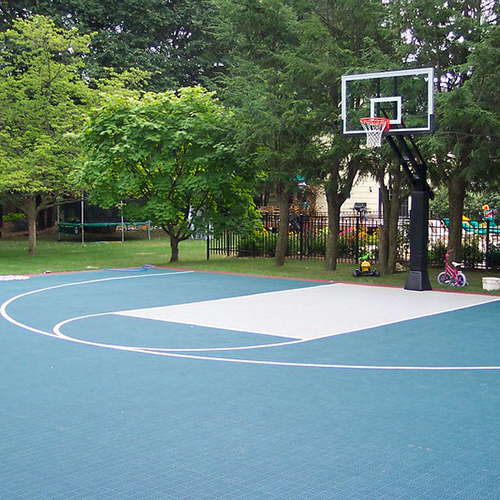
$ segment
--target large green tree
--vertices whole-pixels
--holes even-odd
[[[326,251],[325,266],[326,270],[336,270],[339,249],[339,239],[340,213],[342,206],[348,198],[357,175],[368,166],[367,156],[361,147],[359,140],[340,137],[340,77],[350,72],[366,72],[370,70],[391,67],[393,59],[393,42],[394,32],[386,26],[387,4],[378,0],[368,0],[363,2],[348,0],[341,2],[334,0],[293,0],[300,24],[298,48],[287,57],[287,68],[299,93],[311,102],[311,113],[315,126],[314,141],[317,150],[316,161],[308,172],[308,177],[321,181],[324,187],[328,206],[329,232]]]
[[[483,45],[497,30],[498,1],[493,0],[489,2],[464,0],[394,0],[388,3],[392,10],[391,24],[400,31],[399,52],[403,60],[415,66],[433,66],[436,71],[437,82],[436,111],[436,133],[423,141],[434,174],[447,188],[449,194],[450,216],[450,247],[454,250],[453,259],[460,260],[463,204],[466,192],[478,188],[482,189],[486,180],[494,174],[498,142],[494,139],[498,134],[498,108],[492,109],[496,99],[487,98],[475,76],[478,71],[483,76],[478,80],[495,79],[498,72],[498,55],[493,51],[483,51]],[[480,64],[475,52],[483,54]]]
[[[141,99],[118,97],[110,99],[105,105],[93,111],[82,135],[85,159],[76,177],[80,185],[87,188],[91,202],[106,208],[116,206],[121,200],[136,200],[137,210],[163,228],[170,238],[172,263],[178,260],[180,242],[189,238],[195,230],[206,230],[209,226],[213,232],[254,225],[256,215],[252,199],[253,170],[239,153],[238,146],[232,137],[232,115],[216,100],[213,94],[200,87],[182,88],[176,93],[146,94]]]
[[[70,30],[56,28],[52,21],[42,16],[34,16],[26,20],[15,20],[12,28],[0,34],[0,190],[3,198],[11,202],[26,214],[29,228],[29,254],[36,253],[36,220],[38,212],[55,204],[60,196],[70,194],[73,188],[67,179],[79,151],[79,146],[73,134],[82,125],[92,98],[90,91],[81,77],[81,71],[90,41],[89,36],[79,34],[76,29]]]
[[[211,77],[215,70],[220,71],[223,55],[208,29],[209,24],[218,13],[210,0],[6,0],[0,2],[0,20],[6,28],[11,26],[13,19],[38,14],[47,16],[54,20],[58,26],[69,28],[77,27],[82,33],[94,33],[90,51],[86,58],[86,72],[90,77],[100,79],[108,76],[108,67],[120,71],[138,68],[152,75],[148,88],[152,91],[162,91],[199,83],[202,78]]]
[[[275,258],[276,265],[282,266],[285,260],[288,234],[289,201],[298,184],[297,175],[310,159],[311,139],[310,104],[292,83],[287,66],[288,55],[298,43],[297,18],[293,9],[284,0],[216,0],[222,14],[215,26],[216,34],[228,49],[228,76],[219,80],[223,98],[238,109],[240,120],[240,135],[248,153],[252,155],[257,165],[264,171],[278,204],[280,219]]]

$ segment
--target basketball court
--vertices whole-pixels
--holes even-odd
[[[384,287],[156,269],[152,268],[34,276],[27,280],[0,283],[1,308],[0,395],[0,498],[497,498],[500,493],[500,388],[500,302],[496,296],[428,291],[420,292]]]

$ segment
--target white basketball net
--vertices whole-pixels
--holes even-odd
[[[389,120],[385,118],[361,118],[360,121],[366,133],[367,140],[366,144],[368,148],[381,147],[382,143],[382,138],[384,130],[389,129]]]

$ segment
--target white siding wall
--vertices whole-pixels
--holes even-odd
[[[358,179],[355,183],[351,191],[351,197],[346,201],[342,207],[342,211],[347,211],[351,212],[355,203],[366,203],[368,212],[377,214],[379,209],[379,187],[377,182],[373,178],[367,177],[366,178]],[[324,193],[321,193],[318,197],[317,203],[318,213],[327,213],[327,203]]]

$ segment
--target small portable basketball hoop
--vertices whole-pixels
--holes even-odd
[[[381,147],[382,143],[382,136],[384,131],[390,129],[390,120],[386,118],[380,117],[367,117],[365,118],[361,118],[360,121],[366,134],[367,140],[366,144],[368,148]]]

